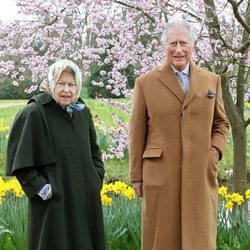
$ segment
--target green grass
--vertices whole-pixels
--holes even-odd
[[[128,113],[113,106],[105,104],[99,100],[84,98],[84,100],[88,107],[90,108],[95,124],[100,120],[102,122],[108,127],[117,127],[112,117],[114,115],[118,116],[123,122],[128,122],[129,118],[129,114]],[[128,153],[126,152],[124,159],[114,159],[105,161],[106,175],[106,180],[119,180],[128,181]],[[13,103],[13,100],[0,100],[0,125],[10,126],[16,114],[27,102],[27,100],[14,100],[14,103],[23,103],[18,106],[7,107],[1,108],[1,104],[8,104]],[[219,177],[227,181],[227,177],[225,174],[225,170],[232,168],[233,157],[233,153],[232,138],[230,134],[228,141],[228,143],[223,159],[219,163],[218,167],[219,173]],[[99,127],[97,127],[98,140],[102,149],[107,149],[110,142],[110,138],[107,131],[101,131]],[[4,156],[0,153],[0,175],[3,175],[5,166],[4,160]],[[247,129],[248,143],[248,150],[250,147],[250,125]],[[250,116],[250,107],[246,107],[245,111],[245,115],[246,119]],[[247,162],[248,170],[250,170],[250,155],[248,152],[247,157]],[[131,101],[124,99],[118,100],[115,101],[126,102]],[[1,136],[0,138],[0,152],[1,150]]]
[[[127,122],[129,118],[129,114],[128,113],[113,106],[105,104],[102,102],[98,100],[92,99],[84,99],[85,102],[90,109],[94,120],[96,120],[98,119],[106,124],[108,126],[112,126],[110,127],[116,126],[116,125],[112,117],[112,115],[114,115],[118,116],[121,121],[126,122]]]
[[[12,103],[17,104],[22,104],[20,105],[27,103],[27,100],[22,99],[18,99],[16,100],[0,100],[0,104],[14,104]],[[0,107],[1,109],[1,105]]]
[[[126,152],[125,155],[126,156],[122,159],[113,159],[111,160],[109,159],[105,161],[105,172],[106,170],[105,177],[105,181],[107,182],[111,182],[117,180],[121,180],[125,182],[125,183],[129,183],[128,166],[128,152]]]
[[[1,123],[5,126],[10,126],[13,121],[15,116],[18,112],[23,106],[24,105],[19,105],[21,106],[16,106],[10,107],[0,108],[0,119]]]
[[[105,123],[109,127],[117,127],[112,117],[113,115],[117,115],[123,122],[127,122],[129,118],[129,114],[117,108],[110,105],[105,104],[99,100],[89,99],[83,99],[87,105],[90,109],[95,123],[99,120]],[[128,156],[126,155],[124,159],[105,160],[106,177],[107,181],[114,180],[121,180],[128,181]],[[22,104],[18,106],[5,107],[0,109],[0,125],[6,126],[10,126],[15,116],[20,109],[24,107],[28,100],[0,100],[0,108],[1,104],[4,104],[18,103],[22,101]],[[5,152],[1,153],[1,148],[5,147],[7,140],[3,138],[1,143],[1,132],[0,135],[0,176],[5,174]],[[99,142],[101,139],[101,148],[103,149],[107,148],[109,141],[106,131],[101,131],[97,128]]]

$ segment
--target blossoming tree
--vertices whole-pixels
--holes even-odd
[[[178,0],[142,0],[138,1],[120,0],[37,0],[30,1],[21,0],[15,1],[23,18],[14,22],[0,25],[0,74],[9,76],[12,80],[12,84],[19,85],[26,80],[24,75],[30,74],[31,81],[30,86],[26,91],[31,92],[35,90],[46,75],[47,65],[56,59],[66,57],[76,62],[82,68],[86,79],[90,74],[90,65],[95,62],[101,70],[103,65],[108,65],[108,71],[100,70],[100,81],[92,81],[94,85],[108,89],[113,95],[131,97],[134,90],[127,84],[130,75],[136,76],[149,70],[162,62],[165,56],[160,44],[159,38],[165,24],[172,15],[180,14],[194,24],[198,38],[194,60],[199,64],[221,75],[222,79],[225,105],[232,129],[234,148],[234,183],[236,192],[243,190],[246,183],[246,158],[247,152],[246,129],[250,122],[250,118],[244,116],[244,102],[249,101],[250,23],[250,0],[205,0],[188,1]],[[111,132],[117,137],[113,139],[118,146],[113,150],[115,155],[122,157],[127,145],[127,125],[117,121],[124,129]],[[112,100],[112,104],[127,110],[129,108]]]

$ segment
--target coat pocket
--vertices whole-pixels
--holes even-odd
[[[161,148],[146,148],[143,154],[142,159],[153,158],[160,158],[162,155],[163,149]]]

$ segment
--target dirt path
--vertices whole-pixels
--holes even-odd
[[[1,103],[0,101],[0,108],[4,108],[16,106],[24,105],[27,103],[25,102],[18,102],[14,103],[16,102],[12,103]]]

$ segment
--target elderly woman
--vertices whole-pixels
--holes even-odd
[[[59,60],[49,67],[48,78],[48,86],[44,82],[41,87],[42,92],[29,100],[27,106],[17,114],[10,133],[7,154],[7,174],[16,176],[29,199],[29,225],[28,250],[106,250],[100,192],[104,175],[104,170],[99,148],[96,141],[96,135],[89,108],[82,102],[78,100],[82,85],[82,79],[80,70],[73,62],[66,60]]]

